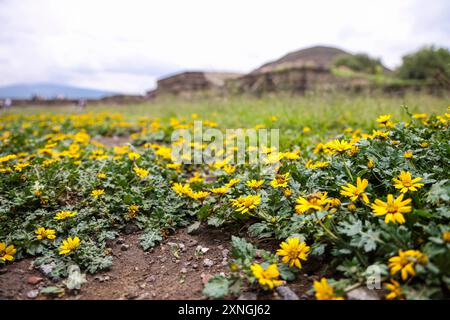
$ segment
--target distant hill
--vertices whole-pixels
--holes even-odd
[[[47,83],[36,83],[32,84],[17,84],[0,87],[0,98],[23,99],[28,99],[33,96],[37,96],[49,99],[50,98],[61,98],[63,97],[67,99],[98,99],[117,94],[114,92],[70,86]]]
[[[331,68],[333,61],[340,55],[351,54],[343,50],[337,48],[324,46],[316,46],[314,47],[308,48],[292,52],[287,54],[279,59],[265,64],[252,72],[253,73],[269,72],[274,70],[281,69],[304,66],[311,66]]]

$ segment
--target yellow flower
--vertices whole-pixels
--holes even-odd
[[[420,188],[424,186],[424,184],[418,183],[417,182],[423,179],[419,177],[412,179],[411,174],[410,172],[401,171],[400,176],[399,174],[398,178],[394,178],[393,181],[395,182],[394,187],[397,189],[401,189],[400,191],[401,193],[405,193],[409,191],[416,191]]]
[[[226,184],[225,185],[230,188],[234,186],[235,185],[240,182],[240,179],[232,179]]]
[[[286,198],[289,198],[292,194],[292,189],[288,188],[286,188],[283,193]]]
[[[341,297],[335,296],[334,292],[334,288],[330,285],[328,283],[326,278],[321,278],[320,282],[315,280],[313,285],[316,293],[315,295],[317,300],[343,300],[343,298]]]
[[[407,152],[403,152],[405,153],[403,154],[406,159],[411,159],[413,157],[413,153],[409,151],[405,151]]]
[[[429,143],[425,141],[423,142],[421,142],[420,145],[422,148],[427,148],[429,145]]]
[[[289,238],[286,242],[282,242],[280,245],[281,249],[278,249],[276,254],[282,257],[282,262],[289,265],[291,268],[295,265],[298,269],[302,268],[300,259],[306,262],[310,249],[309,245],[308,247],[305,242],[300,242],[299,238]]]
[[[46,229],[42,227],[39,227],[36,231],[35,229],[36,238],[39,240],[48,239],[52,240],[56,238],[56,231],[52,229]]]
[[[284,282],[278,279],[279,275],[280,275],[276,264],[272,264],[267,267],[268,268],[264,270],[260,264],[256,263],[255,263],[250,267],[253,274],[253,275],[264,288],[272,289],[276,286],[280,285]]]
[[[340,194],[347,197],[352,201],[356,201],[358,198],[362,199],[365,203],[369,203],[369,199],[364,191],[367,188],[368,184],[368,180],[366,179],[361,180],[360,176],[359,178],[358,176],[356,186],[353,185],[349,183],[345,186],[343,186],[342,185]]]
[[[300,197],[296,200],[297,205],[295,207],[296,212],[299,214],[304,213],[310,210],[318,211],[323,210],[327,210],[329,201],[327,198],[327,192],[321,193],[322,192],[318,192],[314,194],[313,194],[306,198]]]
[[[416,273],[414,267],[416,263],[426,264],[427,260],[426,256],[419,251],[415,250],[406,250],[408,251],[399,250],[399,255],[390,258],[389,261],[390,274],[394,275],[399,272],[403,281],[407,280],[408,276],[414,277]]]
[[[202,191],[194,192],[192,191],[187,195],[193,199],[198,200],[199,200],[203,199],[209,195],[209,192]]]
[[[181,163],[170,163],[165,166],[169,169],[172,169],[178,171],[178,173],[181,169]]]
[[[223,187],[213,188],[210,190],[212,193],[221,195],[226,193],[229,189],[229,188],[225,186]]]
[[[7,246],[6,243],[2,242],[0,242],[0,261],[4,261],[2,262],[9,261],[13,261],[14,259],[13,255],[16,253],[16,249],[15,249],[14,245],[11,245]]]
[[[27,163],[19,163],[14,166],[15,171],[20,172],[22,172],[23,169],[31,165]]]
[[[199,172],[195,172],[193,176],[189,179],[189,183],[193,183],[202,182],[204,179]]]
[[[177,194],[181,196],[184,195],[189,195],[192,191],[190,185],[188,183],[184,185],[181,183],[174,183],[172,187],[172,188]]]
[[[232,206],[238,208],[234,211],[245,213],[252,209],[256,208],[256,206],[260,204],[260,199],[259,195],[249,195],[247,196],[242,196],[237,199],[230,199],[231,203],[232,201]]]
[[[276,174],[276,176],[274,178],[270,183],[271,186],[275,188],[283,187],[287,187],[289,172],[288,173],[282,174]]]
[[[403,193],[398,198],[394,199],[393,195],[389,194],[387,197],[387,202],[384,202],[378,199],[375,200],[374,204],[372,204],[373,213],[377,216],[385,216],[385,222],[388,223],[390,222],[402,224],[406,222],[405,221],[403,214],[408,213],[412,210],[412,207],[407,205],[413,200],[407,199],[403,201]]]
[[[341,205],[341,201],[337,198],[329,198],[329,204],[333,207],[339,207]]]
[[[316,161],[314,164],[311,159],[310,160],[309,159],[305,165],[305,167],[310,168],[308,169],[324,168],[328,167],[329,163],[329,162]]]
[[[128,206],[128,214],[129,218],[135,218],[137,213],[139,210],[139,205],[133,204]]]
[[[450,242],[450,231],[444,231],[442,234],[442,239],[446,242]]]
[[[392,280],[391,278],[390,283],[385,283],[384,285],[391,291],[385,297],[387,300],[400,299],[403,297],[402,291],[399,283],[393,279]]]
[[[138,167],[134,167],[133,169],[136,174],[139,178],[143,178],[147,176],[149,173],[149,171]]]
[[[390,133],[391,132],[387,131],[373,130],[372,135],[369,137],[372,139],[379,138],[384,140],[388,138]]]
[[[291,160],[295,160],[300,158],[300,152],[301,151],[297,150],[293,152],[286,152],[282,153],[283,158],[285,158]]]
[[[349,203],[347,207],[349,211],[353,212],[357,210],[355,209],[357,209],[355,204],[352,202],[350,203]]]
[[[102,179],[106,178],[106,174],[102,172],[98,172],[100,173],[97,173],[97,177],[101,179]]]
[[[340,153],[341,154],[347,151],[352,149],[353,144],[344,140],[340,140],[334,139],[336,140],[331,141],[328,143],[327,144],[330,149],[336,153]]]
[[[414,113],[413,116],[413,118],[418,119],[425,119],[429,116],[425,113]]]
[[[311,128],[309,127],[304,127],[302,131],[303,131],[304,134],[307,134],[311,132]]]
[[[91,194],[92,197],[96,198],[96,199],[104,194],[104,189],[96,189],[92,191]]]
[[[249,187],[254,189],[258,189],[264,182],[264,180],[257,180],[253,179],[248,181],[247,180],[246,185]]]
[[[376,121],[378,122],[379,126],[384,127],[392,126],[392,123],[388,120],[390,120],[391,116],[390,114],[386,115],[380,115],[377,119]]]
[[[370,169],[372,169],[374,166],[374,164],[372,160],[370,158],[367,163],[367,167]]]
[[[78,237],[74,237],[74,238],[69,237],[65,240],[64,240],[62,244],[59,248],[61,249],[59,253],[60,255],[64,255],[68,254],[76,249],[80,244],[80,240]]]
[[[75,216],[77,213],[75,210],[74,212],[68,211],[61,211],[56,213],[54,219],[57,220],[64,220],[71,217]]]
[[[135,152],[129,152],[128,154],[128,158],[131,160],[137,160],[141,157],[140,154],[139,154]]]
[[[236,168],[235,166],[229,165],[228,164],[224,166],[223,169],[227,174],[231,174],[235,172]]]

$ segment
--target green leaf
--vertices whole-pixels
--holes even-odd
[[[232,236],[232,248],[231,252],[233,257],[239,259],[239,258],[244,260],[247,259],[252,260],[256,255],[256,250],[252,244],[243,239],[238,237]]]
[[[288,281],[292,281],[295,280],[295,274],[292,269],[290,269],[288,265],[284,264],[282,264],[278,266],[279,274],[280,272],[280,277],[284,280]]]
[[[203,294],[209,297],[214,298],[222,298],[228,294],[229,290],[229,281],[226,277],[219,275],[211,278],[205,286],[203,290]]]
[[[225,221],[224,219],[214,216],[210,217],[209,217],[207,221],[208,225],[210,225],[216,227],[220,227]]]
[[[148,230],[139,238],[140,242],[141,245],[144,250],[148,250],[149,249],[156,245],[156,243],[157,243],[163,239],[161,235],[159,230]]]
[[[209,215],[210,213],[209,211],[211,207],[210,205],[205,205],[201,207],[197,213],[197,218],[201,221],[205,220]]]
[[[197,221],[195,222],[189,226],[188,225],[187,232],[189,234],[190,234],[199,229],[199,226],[200,228],[201,222],[199,221]]]

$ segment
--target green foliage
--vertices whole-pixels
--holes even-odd
[[[335,67],[346,67],[353,71],[370,74],[380,74],[382,71],[382,65],[380,59],[373,58],[365,54],[357,54],[353,55],[344,55],[338,56],[334,62]]]
[[[402,64],[396,71],[399,77],[403,79],[427,80],[439,83],[443,81],[450,82],[450,51],[445,48],[439,48],[432,46],[428,47],[425,47],[414,53],[404,56]]]

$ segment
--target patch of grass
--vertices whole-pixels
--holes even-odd
[[[172,117],[189,117],[194,113],[198,114],[200,119],[207,119],[217,122],[221,128],[247,128],[262,124],[268,127],[280,129],[281,145],[299,144],[306,135],[297,135],[305,127],[310,127],[311,131],[308,136],[321,138],[332,135],[349,126],[354,128],[371,129],[374,125],[373,118],[381,114],[391,114],[395,120],[408,120],[404,105],[410,112],[443,113],[450,102],[449,97],[439,97],[422,94],[410,94],[403,97],[380,95],[317,94],[310,93],[304,96],[273,95],[260,98],[248,96],[241,96],[209,98],[198,98],[189,100],[172,97],[163,97],[142,104],[130,105],[88,105],[86,112],[121,112],[130,120],[143,116],[155,117],[165,121]],[[34,107],[20,108],[13,108],[12,112],[31,113],[49,112],[56,113],[68,113],[77,112],[75,107]],[[270,120],[273,116],[277,117],[276,121]]]

